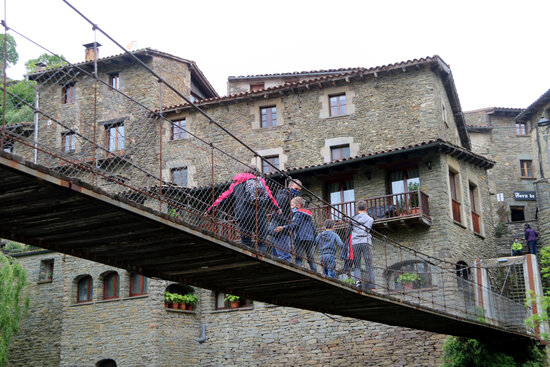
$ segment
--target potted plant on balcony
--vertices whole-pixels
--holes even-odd
[[[401,274],[400,274],[398,278],[397,277],[397,282],[401,283],[403,286],[405,290],[412,290],[413,288],[413,283],[417,281],[420,281],[420,276],[416,273],[411,273],[405,272]]]
[[[177,308],[181,310],[185,310],[186,308],[185,298],[183,295],[179,294],[175,294],[176,304],[177,302]]]
[[[187,293],[187,294],[183,296],[187,305],[187,310],[193,310],[194,305],[198,302],[198,296],[192,293]]]
[[[408,187],[410,202],[411,214],[418,214],[419,212],[419,199],[418,190],[420,186],[420,182],[410,182],[408,183]]]
[[[178,308],[177,303],[177,294],[168,292],[165,292],[165,308],[170,308],[174,309]]]
[[[230,308],[239,308],[240,301],[240,297],[238,296],[227,294],[224,300],[230,302]]]

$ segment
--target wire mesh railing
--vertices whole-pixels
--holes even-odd
[[[192,124],[176,115],[169,119],[161,114],[163,106],[189,103],[191,80],[182,77],[189,68],[185,61],[165,57],[153,50],[126,51],[118,58],[98,58],[97,44],[93,44],[94,58],[85,63],[72,63],[3,22],[5,31],[17,39],[17,43],[56,58],[56,64],[29,71],[24,80],[18,82],[8,81],[4,61],[1,149],[72,178],[86,182],[131,201],[152,208],[182,224],[196,226],[237,246],[242,246],[275,260],[311,271],[336,285],[353,287],[382,297],[469,320],[517,330],[526,330],[523,321],[529,312],[522,304],[486,288],[491,304],[480,309],[477,290],[481,285],[459,276],[453,263],[402,245],[373,230],[367,203],[358,202],[347,206],[330,205],[315,192],[308,190],[262,157],[230,131],[202,111]],[[427,211],[427,196],[419,190],[391,201],[400,204],[391,212],[412,215],[416,207]],[[259,174],[262,164],[271,165],[287,183]],[[100,42],[110,42],[111,38],[94,24],[93,39],[97,40],[97,31],[104,35]],[[311,199],[309,203],[301,198],[305,190]]]

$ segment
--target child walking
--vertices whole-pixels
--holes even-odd
[[[343,249],[344,245],[341,239],[334,231],[335,222],[328,218],[324,223],[325,231],[318,235],[315,241],[316,246],[321,250],[321,261],[323,265],[323,274],[335,278],[336,276],[335,272],[336,264],[336,255],[338,247]]]

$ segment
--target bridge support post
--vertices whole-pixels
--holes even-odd
[[[526,297],[534,299],[531,305],[531,315],[540,315],[545,312],[540,298],[543,296],[542,284],[538,268],[536,256],[531,254],[525,255],[526,260],[523,264]],[[539,325],[535,327],[535,333],[541,340],[541,335],[548,332],[548,326],[546,322],[542,321]]]

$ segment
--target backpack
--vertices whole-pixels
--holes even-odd
[[[245,181],[244,186],[244,193],[245,201],[249,203],[254,204],[258,201],[258,204],[263,204],[268,202],[269,198],[266,188],[263,183],[260,179],[256,177],[257,178],[252,178]]]

